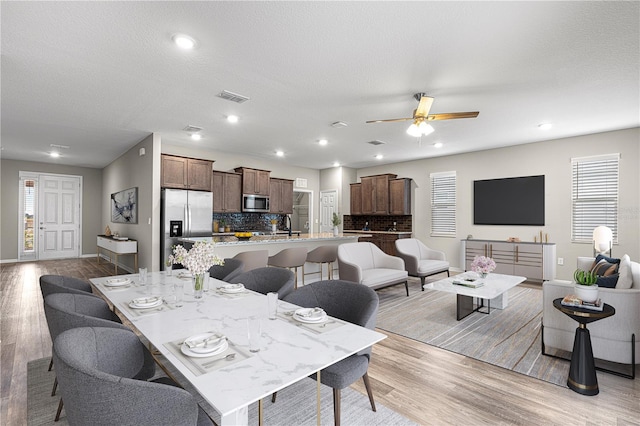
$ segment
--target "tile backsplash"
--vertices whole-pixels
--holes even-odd
[[[367,222],[369,230],[374,231],[388,231],[394,227],[394,222],[396,223],[395,230],[401,232],[413,232],[412,227],[412,215],[394,216],[357,216],[345,215],[343,218],[343,230],[362,230]]]
[[[278,229],[282,230],[287,226],[286,221],[286,215],[265,213],[214,213],[212,220],[218,222],[220,226],[224,220],[224,224],[230,226],[231,232],[240,231],[252,231],[271,232],[271,220],[274,219],[278,221]]]

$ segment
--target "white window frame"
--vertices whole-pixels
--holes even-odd
[[[572,158],[571,163],[572,188],[571,211],[571,241],[578,243],[592,243],[592,237],[593,229],[598,226],[608,226],[612,231],[614,244],[618,243],[619,186],[619,167],[620,153]]]
[[[456,237],[457,230],[456,211],[457,190],[456,186],[457,182],[455,170],[446,172],[430,173],[430,179],[431,197],[430,206],[431,216],[430,235],[434,237]]]

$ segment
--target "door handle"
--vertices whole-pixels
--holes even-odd
[[[46,227],[39,227],[40,230],[42,230],[46,229]]]

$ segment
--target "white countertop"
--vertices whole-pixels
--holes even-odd
[[[291,236],[279,234],[275,235],[268,235],[252,236],[249,240],[239,241],[220,241],[220,237],[186,237],[180,238],[180,241],[190,242],[194,243],[200,241],[211,242],[215,242],[216,246],[258,245],[276,243],[295,243],[302,242],[331,241],[344,242],[362,237],[370,237],[371,235],[359,233],[357,234],[342,233],[335,237],[333,233],[311,233],[298,236],[293,235]],[[226,237],[230,239],[233,237]]]

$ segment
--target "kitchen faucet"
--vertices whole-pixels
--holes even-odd
[[[285,219],[287,224],[288,234],[290,236],[292,236],[292,227],[291,216],[288,214],[287,214]]]

